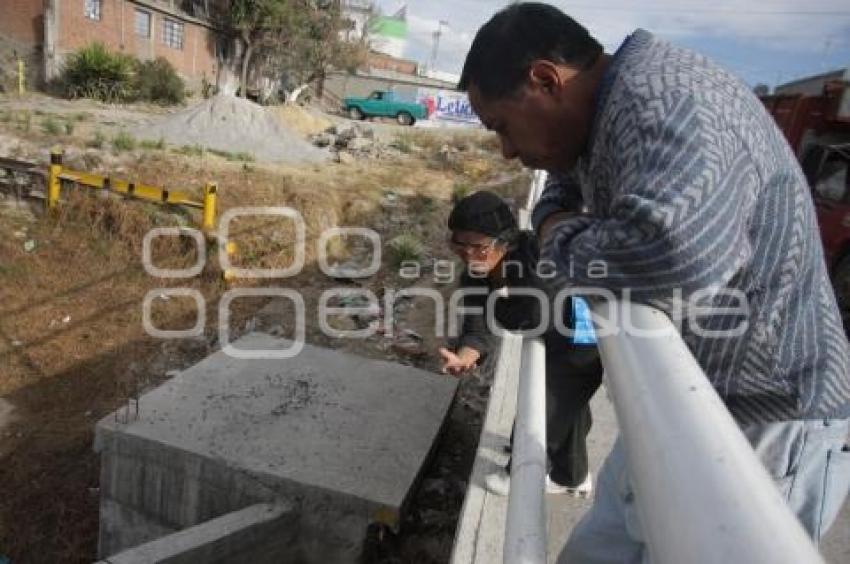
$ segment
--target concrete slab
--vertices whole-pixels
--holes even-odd
[[[284,503],[264,503],[251,506],[141,545],[102,560],[97,564],[192,564],[197,563],[212,564],[240,562],[249,562],[253,564],[275,564],[294,561],[297,557],[293,549],[297,545],[295,516],[290,506]]]
[[[218,352],[140,398],[140,418],[123,424],[113,414],[98,422],[94,447],[102,454],[100,557],[257,503],[286,499],[296,509],[304,562],[350,561],[356,557],[368,522],[396,523],[441,428],[457,388],[457,380],[405,366],[366,359],[306,345],[301,353],[291,359],[240,360]],[[254,332],[233,343],[239,350],[280,350],[292,346],[289,341]]]

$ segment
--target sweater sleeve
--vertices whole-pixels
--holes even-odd
[[[582,210],[584,204],[579,182],[574,174],[548,173],[543,192],[532,210],[531,222],[535,233],[539,233],[541,225],[549,215],[561,211],[577,212]]]
[[[634,95],[629,111],[620,111],[606,123],[599,145],[604,147],[599,171],[609,178],[602,187],[607,205],[594,216],[570,217],[555,226],[543,244],[543,258],[554,263],[556,275],[549,282],[553,292],[565,285],[604,288],[620,296],[627,290],[634,301],[663,304],[677,298],[686,299],[698,290],[723,288],[753,255],[747,229],[760,180],[740,136],[723,124],[721,109],[694,98],[693,94],[684,92],[657,100],[646,101]]]
[[[540,291],[542,285],[536,274],[536,269],[539,258],[539,249],[536,236],[529,231],[521,231],[514,248],[509,252],[501,266],[505,277],[506,288],[502,291],[504,295],[495,300],[494,315],[499,324],[506,330],[517,332],[537,329],[542,320],[541,300],[530,292]]]

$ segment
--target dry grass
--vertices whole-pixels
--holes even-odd
[[[129,233],[129,214],[117,214],[111,205],[95,216],[95,224],[88,223],[90,208],[84,200],[65,208],[59,218],[45,218],[27,225],[27,237],[37,245],[31,253],[23,249],[22,241],[6,231],[8,224],[0,221],[0,262],[13,265],[21,275],[0,275],[0,309],[0,394],[16,407],[18,420],[3,438],[0,454],[0,479],[6,493],[0,499],[0,547],[17,562],[80,562],[93,560],[97,522],[97,487],[97,460],[91,450],[93,423],[122,402],[116,387],[131,365],[143,366],[160,345],[140,331],[139,298],[157,283],[142,274],[134,251],[119,237]],[[191,312],[183,303],[168,312],[178,324]]]
[[[150,278],[139,261],[142,238],[151,226],[176,224],[178,218],[159,206],[133,201],[93,198],[90,192],[66,191],[66,201],[57,216],[29,223],[0,217],[0,395],[16,406],[18,420],[0,434],[0,479],[5,493],[0,498],[0,553],[10,556],[16,564],[38,562],[88,562],[94,559],[97,533],[98,461],[91,449],[94,423],[126,401],[127,389],[156,385],[169,369],[193,364],[210,352],[202,339],[163,343],[146,335],[141,326],[141,299],[151,289],[179,285],[173,281]],[[318,273],[314,263],[316,241],[322,230],[335,225],[377,228],[386,241],[407,232],[419,238],[428,254],[445,255],[443,227],[454,185],[461,181],[471,185],[513,169],[483,157],[473,180],[454,170],[441,169],[417,157],[388,162],[363,161],[353,165],[304,168],[258,165],[249,169],[236,164],[147,152],[139,155],[122,176],[192,192],[209,179],[218,182],[221,212],[235,206],[262,205],[290,206],[300,211],[307,227],[307,269],[296,278],[268,283],[301,289],[310,312],[331,281]],[[235,261],[242,266],[284,266],[292,259],[292,227],[273,218],[249,218],[234,222],[233,229],[240,251]],[[217,324],[218,297],[228,288],[217,275],[215,255],[211,254],[209,271],[188,283],[207,298],[208,335]],[[196,314],[192,302],[174,298],[153,312],[158,328],[181,328],[191,325]],[[154,249],[156,265],[174,267],[195,262],[194,247],[177,239],[159,238]],[[322,346],[357,347],[357,353],[385,359],[383,350],[360,343],[331,342],[309,326],[307,339]],[[234,303],[233,325],[240,328],[263,303]],[[369,282],[374,289],[397,282],[388,268]],[[387,189],[399,195],[399,209],[387,210],[381,204]],[[29,253],[13,232],[23,228],[37,246]],[[389,221],[391,214],[407,213],[405,222]],[[345,256],[346,248],[335,248],[336,255]]]
[[[499,143],[496,134],[483,130],[452,130],[446,131],[422,129],[401,132],[397,137],[407,143],[415,145],[431,152],[436,151],[444,146],[448,146],[463,152],[472,151],[477,149],[497,154],[499,149]]]
[[[316,113],[310,111],[300,106],[291,104],[276,106],[273,110],[287,127],[305,137],[325,131],[328,127],[332,125],[331,121]]]

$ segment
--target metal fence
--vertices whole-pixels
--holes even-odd
[[[158,186],[102,175],[72,169],[63,163],[63,155],[61,151],[53,151],[50,157],[50,163],[46,171],[40,168],[34,163],[0,157],[0,185],[13,192],[19,200],[28,197],[43,198],[48,209],[55,208],[60,202],[63,185],[74,185],[90,189],[106,191],[130,199],[137,199],[152,203],[172,205],[201,210],[201,229],[210,235],[216,228],[217,210],[217,186],[213,183],[207,183],[201,188],[202,199],[193,198],[187,191],[171,190]],[[32,185],[43,184],[45,188],[44,192],[31,189]]]

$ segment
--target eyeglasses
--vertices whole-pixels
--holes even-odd
[[[471,255],[476,256],[484,256],[488,251],[494,247],[498,240],[495,238],[486,243],[473,243],[458,241],[452,237],[448,238],[448,243],[456,253],[467,252]]]

